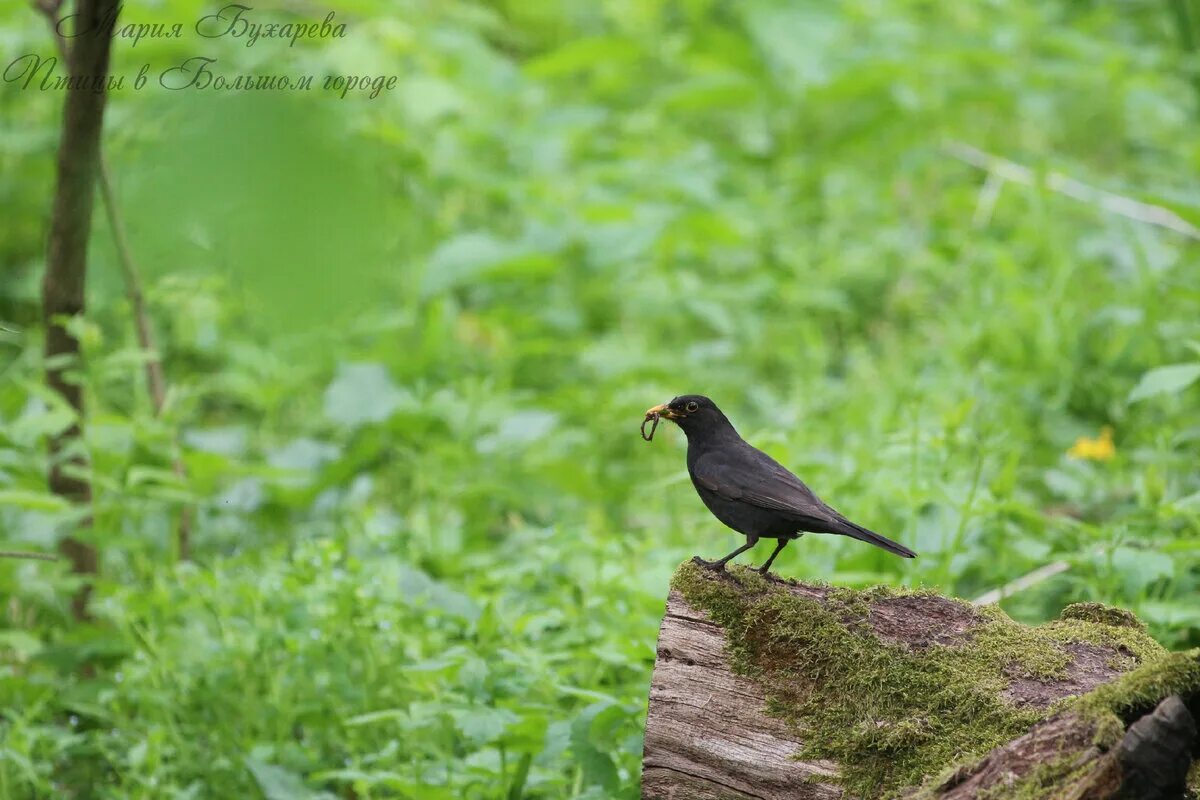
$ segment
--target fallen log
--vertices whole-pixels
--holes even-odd
[[[1016,623],[995,606],[978,607],[931,592],[877,588],[859,591],[766,578],[739,567],[721,575],[687,561],[675,575],[659,637],[644,743],[642,797],[648,800],[840,800],[878,798],[921,800],[996,800],[1026,798],[1177,800],[1186,796],[1189,767],[1200,752],[1200,651],[1167,653],[1129,612],[1089,602],[1066,607],[1059,619],[1035,628]]]

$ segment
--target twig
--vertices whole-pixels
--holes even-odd
[[[990,605],[998,602],[1068,570],[1071,565],[1065,561],[1056,561],[1038,568],[1027,574],[1008,583],[997,589],[990,590],[972,601],[974,605]]]
[[[156,346],[148,312],[146,308],[139,274],[133,258],[113,187],[110,170],[101,151],[99,166],[99,183],[108,221],[112,230],[115,245],[125,278],[127,295],[131,304],[139,346],[146,353],[145,370],[155,416],[160,418],[165,406],[167,390],[161,358]],[[179,559],[190,560],[190,549],[192,510],[188,504],[181,508],[177,538]],[[172,456],[173,473],[183,482],[187,482],[186,468],[176,451]]]
[[[164,372],[144,298],[139,272],[134,260],[114,189],[110,170],[102,148],[98,155],[98,181],[104,207],[125,281],[126,293],[131,305],[139,345],[145,354],[144,367],[155,417],[161,417],[166,401],[167,390]],[[68,43],[60,31],[58,14],[63,0],[35,0],[34,6],[46,18],[59,53],[64,62],[69,62],[70,55]],[[177,541],[180,560],[190,559],[192,512],[191,506],[184,505],[181,510]],[[172,470],[180,480],[186,482],[186,468],[177,452],[172,455]]]
[[[119,213],[110,171],[105,158],[101,154],[99,182],[107,219],[111,227],[115,246],[125,279],[127,296],[132,307],[139,344],[147,353],[145,364],[147,381],[156,415],[161,413],[166,397],[165,381],[161,362],[155,346],[154,338],[145,304],[140,278],[134,263],[125,228]]]
[[[980,191],[972,223],[975,228],[982,228],[987,226],[990,221],[1004,183],[1004,179],[994,173],[989,172]]]
[[[1050,190],[1082,202],[1096,205],[1109,212],[1140,222],[1168,229],[1193,239],[1200,240],[1200,229],[1168,208],[1143,202],[1094,187],[1058,172],[1048,172],[1041,181],[1032,169],[961,142],[948,142],[944,149],[956,159],[1006,180],[1029,186],[1043,185]]]
[[[0,558],[25,559],[48,561],[54,562],[59,560],[58,557],[52,554],[23,551],[16,551],[0,550]]]

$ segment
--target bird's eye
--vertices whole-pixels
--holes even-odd
[[[686,406],[686,410],[690,413],[694,412],[698,410],[698,403],[694,401],[689,401]]]

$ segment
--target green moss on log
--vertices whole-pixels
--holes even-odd
[[[1001,697],[1014,677],[1052,678],[1064,675],[1072,658],[1061,645],[1075,641],[1120,648],[1143,667],[1081,699],[1082,707],[1096,719],[1098,733],[1109,739],[1121,728],[1113,716],[1196,682],[1194,656],[1168,655],[1130,614],[1095,604],[1074,605],[1056,621],[1034,629],[1014,622],[999,607],[969,608],[980,622],[961,641],[911,648],[874,637],[868,618],[873,602],[912,591],[828,589],[823,599],[803,596],[741,567],[719,576],[688,561],[677,570],[671,585],[694,607],[701,609],[725,629],[733,669],[757,680],[765,689],[769,712],[796,726],[805,744],[800,757],[833,759],[841,765],[841,784],[860,797],[888,797],[955,763],[974,758],[1026,732],[1035,722],[1062,708],[1036,709],[1016,707]]]
[[[1098,718],[1110,715],[1126,718],[1132,714],[1139,715],[1150,711],[1164,698],[1172,694],[1191,695],[1200,692],[1200,649],[1166,654],[1095,689],[1071,704],[1085,714]]]
[[[976,800],[1045,800],[1049,797],[1060,797],[1056,791],[1075,782],[1085,775],[1087,771],[1092,765],[1088,763],[1080,764],[1076,754],[1072,753],[1039,764],[1020,780],[1013,783],[1000,783],[979,792]]]
[[[1060,614],[1060,619],[1089,621],[1115,627],[1127,627],[1139,630],[1144,630],[1144,624],[1128,610],[1093,602],[1082,602],[1067,605]]]

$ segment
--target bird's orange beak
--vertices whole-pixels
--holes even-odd
[[[675,419],[680,416],[670,409],[670,407],[666,404],[661,404],[651,408],[646,411],[646,417],[649,418],[653,415],[657,415],[663,418],[670,419]]]

